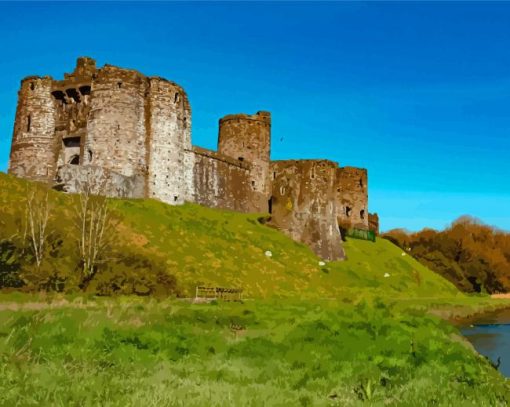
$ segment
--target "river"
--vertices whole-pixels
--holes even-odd
[[[463,334],[473,345],[479,353],[488,357],[496,364],[500,357],[499,369],[503,375],[510,378],[510,309],[504,309],[502,310],[482,317],[471,323],[472,325],[461,328]]]

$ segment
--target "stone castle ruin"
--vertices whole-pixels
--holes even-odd
[[[103,186],[102,193],[115,197],[140,198],[154,198],[173,205],[192,202],[211,207],[243,212],[266,213],[270,215],[269,223],[297,241],[307,244],[322,259],[337,260],[344,258],[341,231],[350,228],[377,230],[378,218],[368,214],[368,197],[367,170],[341,166],[329,160],[270,160],[271,114],[261,111],[253,115],[241,114],[228,115],[219,120],[218,152],[191,145],[191,107],[185,91],[175,83],[159,77],[147,77],[136,71],[108,65],[98,69],[93,59],[85,57],[78,59],[74,73],[65,74],[63,81],[47,77],[30,76],[21,81],[8,172],[22,178],[52,183],[56,189],[78,193],[85,180]]]

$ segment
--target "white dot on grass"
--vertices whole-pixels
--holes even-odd
[[[319,263],[319,266],[324,266],[327,264],[323,261],[319,261],[318,265]]]
[[[268,251],[265,252],[265,255],[268,257],[272,257],[272,252],[268,250]]]
[[[384,276],[386,278],[390,277],[390,274],[389,273],[385,273]]]

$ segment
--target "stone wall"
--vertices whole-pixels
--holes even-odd
[[[252,183],[251,164],[224,155],[220,153],[208,150],[198,147],[193,147],[194,161],[194,202],[198,203],[205,206],[232,210],[242,212],[258,212],[254,200],[258,196]]]
[[[140,175],[136,175],[129,177],[101,167],[85,165],[72,165],[68,164],[60,167],[58,170],[55,181],[55,189],[70,193],[79,193],[88,190],[95,194],[103,195],[111,197],[132,198],[142,198],[144,195],[145,181],[144,177]]]
[[[271,223],[290,237],[311,247],[314,252],[323,259],[332,260],[339,260],[344,258],[342,243],[335,216],[336,210],[334,187],[337,164],[326,160],[291,160],[287,161],[275,161],[271,162],[272,186],[272,192],[270,209]]]
[[[367,171],[366,169],[350,167],[343,167],[336,170],[336,195],[337,217],[338,224],[343,228],[356,228],[368,230],[368,198]]]

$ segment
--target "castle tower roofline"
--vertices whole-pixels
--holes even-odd
[[[339,167],[340,170],[355,173],[367,173],[367,169],[365,168],[349,166]]]
[[[53,79],[52,77],[47,75],[43,76],[38,76],[33,75],[25,77],[21,80],[21,84],[22,84],[28,81],[41,80],[48,81],[52,81]]]
[[[219,120],[220,124],[232,120],[239,120],[256,121],[260,121],[269,124],[271,123],[271,113],[267,111],[259,111],[252,115],[243,113],[235,114],[229,114],[225,116]]]

